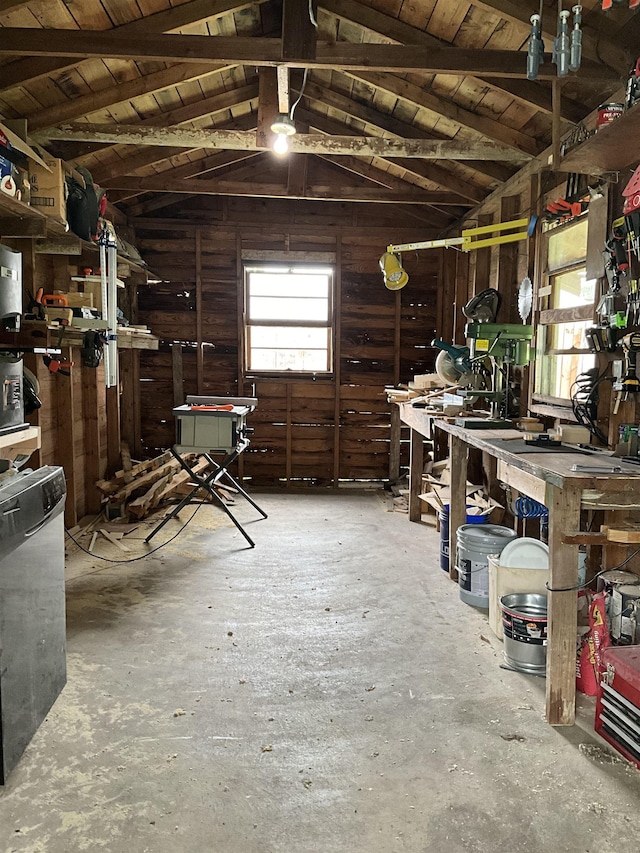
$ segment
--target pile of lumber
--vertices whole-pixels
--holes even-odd
[[[431,472],[423,475],[422,480],[423,492],[418,496],[424,503],[425,509],[436,513],[449,507],[451,498],[449,459],[433,463]],[[504,507],[489,496],[483,486],[473,484],[467,481],[466,486],[466,503],[468,515],[485,516],[491,523],[499,524],[504,514]]]
[[[152,459],[133,464],[127,447],[123,444],[122,451],[123,467],[110,480],[100,480],[95,484],[103,495],[108,518],[124,518],[143,519],[157,509],[181,499],[192,491],[197,483],[172,454],[168,451]],[[205,476],[210,469],[210,464],[205,457],[194,454],[182,454],[182,458],[190,468],[194,475]],[[227,502],[232,502],[233,489],[216,486],[216,493]],[[209,501],[213,500],[209,492],[201,488],[195,495],[198,499]]]

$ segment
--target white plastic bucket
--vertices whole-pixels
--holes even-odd
[[[499,555],[488,556],[489,586],[489,624],[496,637],[502,640],[503,636],[502,616],[500,600],[503,596],[514,593],[523,593],[528,592],[542,594],[546,594],[547,590],[546,585],[549,579],[549,570],[545,569],[526,567],[511,567],[501,566]]]

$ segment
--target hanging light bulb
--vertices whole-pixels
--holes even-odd
[[[277,135],[273,145],[273,149],[275,153],[281,156],[285,155],[289,149],[288,137],[292,136],[296,134],[296,128],[294,123],[288,114],[280,114],[271,125],[271,131]]]
[[[289,145],[287,135],[279,133],[277,135],[273,145],[273,150],[277,155],[282,156],[286,155],[289,150]]]

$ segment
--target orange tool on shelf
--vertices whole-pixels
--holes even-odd
[[[223,405],[191,405],[191,411],[233,411],[234,406],[230,404],[225,404]]]
[[[58,294],[45,294],[41,296],[41,302],[44,306],[55,307],[68,307],[68,302],[65,296]]]

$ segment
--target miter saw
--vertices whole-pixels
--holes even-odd
[[[481,397],[490,402],[490,418],[464,419],[464,425],[488,428],[508,426],[508,406],[509,373],[512,365],[521,366],[528,364],[531,359],[531,343],[533,336],[533,327],[529,325],[495,323],[501,302],[501,295],[494,289],[490,288],[483,291],[469,301],[462,310],[469,321],[465,327],[465,335],[469,342],[468,346],[453,345],[438,339],[431,344],[441,350],[436,360],[435,370],[444,382],[460,386],[459,395],[474,403]],[[519,299],[520,314],[524,320],[528,315],[531,306],[526,299]]]

